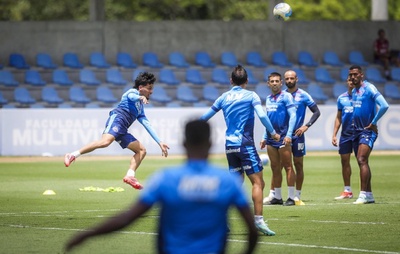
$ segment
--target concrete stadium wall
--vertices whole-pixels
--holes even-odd
[[[85,22],[63,21],[51,21],[49,22],[0,22],[0,64],[7,65],[9,54],[13,52],[19,52],[26,56],[26,60],[33,65],[35,61],[35,55],[40,52],[49,53],[57,64],[61,65],[64,52],[74,52],[79,55],[83,63],[88,64],[89,54],[96,51],[104,53],[110,63],[115,63],[116,52],[122,51],[130,53],[136,62],[141,64],[142,54],[147,51],[152,51],[158,54],[162,62],[167,63],[169,53],[175,51],[181,51],[193,64],[195,51],[203,50],[209,52],[218,64],[221,51],[232,51],[236,54],[240,61],[245,62],[245,54],[251,50],[259,51],[269,63],[273,51],[285,51],[291,61],[296,61],[299,50],[308,50],[320,61],[324,52],[330,50],[336,51],[342,61],[347,62],[348,51],[355,50],[360,50],[368,61],[372,61],[372,45],[377,35],[377,31],[380,27],[385,29],[392,48],[400,49],[400,22],[380,22],[364,21],[354,22],[320,21],[305,22],[301,21],[286,22],[270,21],[173,21],[151,22]]]

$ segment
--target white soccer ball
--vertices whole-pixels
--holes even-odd
[[[292,10],[289,4],[285,3],[280,3],[276,5],[273,10],[273,14],[276,19],[284,20],[285,21],[289,19],[292,13]]]
[[[262,154],[259,156],[261,161],[264,166],[268,164],[269,162],[269,158],[267,154]]]

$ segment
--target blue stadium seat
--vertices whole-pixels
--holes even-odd
[[[273,72],[278,72],[276,68],[272,67],[267,67],[264,71],[263,79],[264,81],[268,81],[268,76]]]
[[[251,51],[246,54],[246,60],[247,64],[255,67],[259,67],[262,68],[267,67],[267,63],[263,60],[261,54],[258,52],[255,51]]]
[[[77,103],[84,104],[91,102],[90,98],[88,98],[84,90],[79,86],[71,86],[69,90],[69,95],[70,101]]]
[[[132,77],[132,81],[134,82],[135,81],[137,76],[142,72],[144,72],[144,70],[139,68],[137,70],[136,68],[134,72],[133,70]]]
[[[85,103],[85,108],[92,109],[97,109],[102,107],[96,102],[91,102],[86,104]]]
[[[325,84],[334,84],[335,82],[335,81],[331,76],[329,71],[324,67],[317,67],[315,70],[315,80],[318,82]]]
[[[398,86],[394,83],[390,82],[391,83],[386,83],[384,86],[384,93],[385,97],[390,98],[388,99],[400,100],[400,90]]]
[[[199,101],[201,102],[195,102],[193,103],[193,107],[199,108],[204,107],[208,107],[207,103],[203,102]]]
[[[291,67],[294,65],[288,59],[288,58],[284,52],[280,51],[275,51],[277,52],[273,52],[272,57],[272,62],[275,66],[276,65],[283,67]]]
[[[57,65],[53,63],[53,61],[50,55],[46,53],[38,53],[36,56],[36,64],[39,68],[40,67],[47,69],[56,69],[57,67]]]
[[[128,81],[124,79],[121,73],[118,69],[107,69],[106,74],[106,82],[113,84],[113,85],[122,86],[126,85],[128,82]]]
[[[32,103],[34,104],[30,104],[30,108],[37,109],[44,109],[45,107],[43,104],[39,103]]]
[[[27,88],[23,87],[16,87],[14,91],[14,100],[19,103],[21,104],[28,105],[36,103],[36,101],[32,96]]]
[[[68,103],[64,103],[66,102],[58,104],[58,108],[62,108],[67,109],[68,108],[72,108],[72,105]]]
[[[129,54],[125,52],[118,52],[116,58],[116,64],[121,67],[125,68],[129,68],[129,69],[138,67],[137,66],[137,65],[133,60],[130,54]]]
[[[53,71],[52,76],[52,82],[61,86],[65,86],[66,87],[72,86],[74,83],[69,77],[66,71],[62,69],[57,69]]]
[[[0,92],[0,105],[4,105],[8,103],[8,101],[3,95],[1,91]]]
[[[342,67],[344,68],[341,68],[340,73],[340,80],[346,82],[348,77],[349,71],[350,70],[346,67]]]
[[[375,67],[368,67],[365,71],[365,76],[366,80],[373,83],[377,83],[382,84],[386,82],[386,80],[382,75],[380,71]]]
[[[391,79],[394,81],[396,81],[400,82],[400,67],[392,67],[390,71]]]
[[[182,82],[181,81],[177,79],[173,70],[169,69],[162,69],[159,74],[160,79],[159,77],[160,82],[164,83],[168,85],[178,85]]]
[[[78,55],[74,53],[68,52],[63,55],[63,64],[66,68],[67,67],[75,69],[81,69],[85,66],[80,62]]]
[[[94,73],[91,69],[84,69],[80,70],[80,77],[79,75],[80,82],[89,86],[97,86],[101,84],[101,83],[96,77]]]
[[[336,53],[332,51],[326,51],[323,56],[323,61],[325,64],[337,67],[340,67],[344,66],[344,63],[341,61]]]
[[[11,104],[6,104],[1,107],[4,109],[16,109],[17,107],[15,105]]]
[[[118,100],[114,95],[112,91],[109,87],[105,86],[101,86],[96,88],[96,97],[98,101],[105,103],[110,104],[118,102]]]
[[[211,79],[212,81],[222,85],[230,85],[230,78],[225,70],[221,68],[215,67],[217,68],[214,68],[211,75]]]
[[[98,52],[94,52],[90,54],[89,64],[94,67],[101,68],[110,68],[111,66],[107,61],[105,57],[102,53]]]
[[[335,83],[333,86],[333,96],[336,98],[343,93],[347,91],[347,85],[344,83]]]
[[[247,70],[248,78],[248,84],[253,85],[255,85],[259,83],[259,81],[254,75],[251,69],[247,69],[246,72]]]
[[[185,76],[186,82],[188,82],[197,85],[203,85],[207,83],[207,80],[203,79],[201,72],[197,69],[193,69],[191,68],[186,70],[186,74]]]
[[[260,98],[263,105],[264,104],[265,104],[267,96],[271,94],[271,91],[267,84],[258,84],[255,89],[255,91]]]
[[[294,67],[295,68],[291,68],[294,69],[292,70],[296,72],[298,80],[298,84],[301,84],[306,85],[310,83],[311,82],[306,76],[306,75],[302,69]]]
[[[192,89],[188,86],[187,86],[182,85],[177,88],[176,97],[179,100],[183,102],[191,103],[198,102],[199,100],[199,99],[194,93]]]
[[[45,102],[49,104],[57,105],[63,103],[64,101],[58,94],[57,90],[54,87],[48,86],[42,88],[42,94],[41,92],[42,100]]]
[[[142,56],[143,63],[146,67],[147,66],[154,68],[162,68],[164,65],[160,62],[158,57],[156,53],[152,52],[145,52]]]
[[[323,102],[329,99],[329,97],[325,94],[323,90],[318,84],[314,83],[310,83],[307,88],[307,91],[311,96],[314,100],[318,101]]]
[[[161,103],[168,103],[174,100],[167,94],[167,93],[165,89],[161,86],[154,86],[153,92],[151,96],[151,101],[155,101]]]
[[[26,63],[25,58],[22,54],[17,53],[13,53],[9,55],[9,66],[12,67],[19,69],[28,69],[31,67]]]
[[[349,56],[349,63],[353,65],[358,65],[364,67],[368,66],[369,64],[365,59],[363,55],[360,51],[352,50],[354,51],[350,51]]]
[[[212,60],[210,56],[207,52],[203,51],[198,51],[200,52],[196,52],[195,57],[195,64],[199,65],[206,68],[214,68],[216,65]]]
[[[300,51],[298,54],[298,62],[301,66],[302,65],[309,67],[317,67],[318,65],[318,64],[314,59],[311,53],[307,51]]]
[[[42,79],[41,74],[36,70],[27,70],[25,73],[25,80],[24,78],[25,83],[35,86],[44,86],[46,85],[46,81]]]
[[[226,52],[222,52],[221,57],[221,64],[225,66],[232,67],[234,67],[238,65],[238,61],[236,56],[233,52],[227,51]]]
[[[19,84],[19,82],[15,80],[13,75],[12,72],[11,72],[7,70],[1,70],[0,73],[0,84],[1,84],[7,87],[17,87]]]
[[[220,96],[220,92],[219,91],[215,86],[211,85],[205,85],[203,88],[202,92],[202,96],[204,100],[208,101],[213,102]]]
[[[169,54],[169,64],[176,67],[181,68],[186,68],[190,66],[190,65],[186,60],[184,55],[180,52],[173,52]]]

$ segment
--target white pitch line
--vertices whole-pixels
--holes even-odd
[[[259,241],[258,244],[273,245],[285,246],[294,247],[313,248],[320,249],[341,250],[347,251],[362,252],[370,253],[389,254],[399,254],[399,252],[381,251],[375,250],[371,250],[352,248],[341,247],[331,246],[321,246],[315,245],[295,244],[282,243],[272,242],[265,242]],[[228,239],[228,241],[233,242],[235,242],[246,243],[247,241],[242,240]]]
[[[383,251],[375,250],[369,250],[363,249],[351,248],[332,246],[321,246],[315,245],[297,244],[293,244],[274,242],[267,242],[259,241],[258,244],[272,245],[292,247],[297,247],[318,249],[341,250],[345,251],[362,252],[366,253],[389,254],[400,254],[400,252]],[[1,225],[6,226],[14,228],[29,228],[41,230],[48,230],[69,231],[86,231],[83,229],[69,229],[65,228],[45,227],[35,227],[20,225]],[[157,233],[149,232],[124,231],[116,231],[116,233],[129,234],[152,235],[157,235]],[[228,239],[229,242],[244,243],[248,242],[244,240]]]
[[[25,217],[29,215],[40,217],[50,217],[48,216],[55,217],[53,216],[62,217],[72,217],[71,212],[80,213],[84,212],[88,213],[99,212],[118,212],[123,210],[117,209],[110,209],[108,210],[83,210],[65,211],[43,212],[31,212],[9,213],[0,213],[0,216],[19,217]],[[268,218],[268,221],[279,221],[302,222],[325,223],[349,224],[370,225],[385,225],[385,222],[365,222],[339,221],[317,220],[304,220],[296,219]],[[158,215],[150,215],[145,218],[158,218]],[[113,215],[96,215],[95,217],[109,217]],[[234,220],[238,220],[242,218],[237,217],[230,217],[229,219]]]

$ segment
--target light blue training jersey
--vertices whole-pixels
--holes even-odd
[[[298,88],[297,90],[292,93],[294,104],[295,104],[297,109],[296,112],[296,123],[294,127],[294,130],[296,130],[302,126],[303,126],[307,107],[309,108],[316,104],[313,99],[307,92],[302,89]],[[285,91],[289,93],[287,89]]]
[[[375,116],[377,108],[376,103],[377,99],[381,94],[376,88],[375,86],[367,81],[363,81],[362,85],[357,89],[356,87],[352,91],[353,110],[354,131],[363,131],[365,127],[372,123]]]
[[[110,111],[110,117],[115,113],[118,117],[118,122],[121,126],[116,126],[116,128],[122,128],[127,130],[132,125],[134,121],[138,120],[146,129],[153,139],[158,143],[160,143],[160,139],[155,132],[145,114],[144,109],[143,102],[139,99],[140,95],[138,90],[134,88],[128,90],[122,95],[121,100],[115,109]]]
[[[159,253],[194,253],[222,253],[225,247],[227,235],[227,211],[230,206],[234,206],[241,208],[248,206],[248,200],[241,186],[241,183],[238,176],[230,174],[226,170],[210,164],[205,160],[188,160],[187,162],[179,166],[164,169],[152,176],[140,196],[140,201],[146,204],[151,205],[158,203],[161,209],[160,216],[158,243]]]
[[[347,92],[345,92],[338,96],[337,103],[337,108],[341,113],[341,134],[340,138],[343,142],[344,141],[352,140],[353,136],[353,110],[352,99],[352,95]]]
[[[267,114],[273,126],[273,127],[280,136],[287,136],[291,137],[293,133],[287,133],[294,130],[289,130],[289,120],[290,116],[288,112],[288,108],[294,108],[295,106],[292,95],[286,91],[282,91],[276,95],[272,94],[268,95],[266,99],[266,108]]]
[[[142,117],[146,117],[144,111],[143,103],[142,102],[139,98],[139,91],[133,88],[128,90],[122,95],[121,100],[117,106],[113,111],[116,111],[124,116],[124,118],[127,124],[130,125],[137,119]]]
[[[255,120],[254,111],[255,105],[261,105],[261,101],[259,97],[255,92],[244,89],[239,86],[233,86],[230,90],[222,94],[214,103],[211,108],[213,111],[217,112],[222,109],[226,123],[227,128],[226,131],[226,146],[241,146],[254,145],[254,118]],[[210,116],[206,116],[207,120]]]

